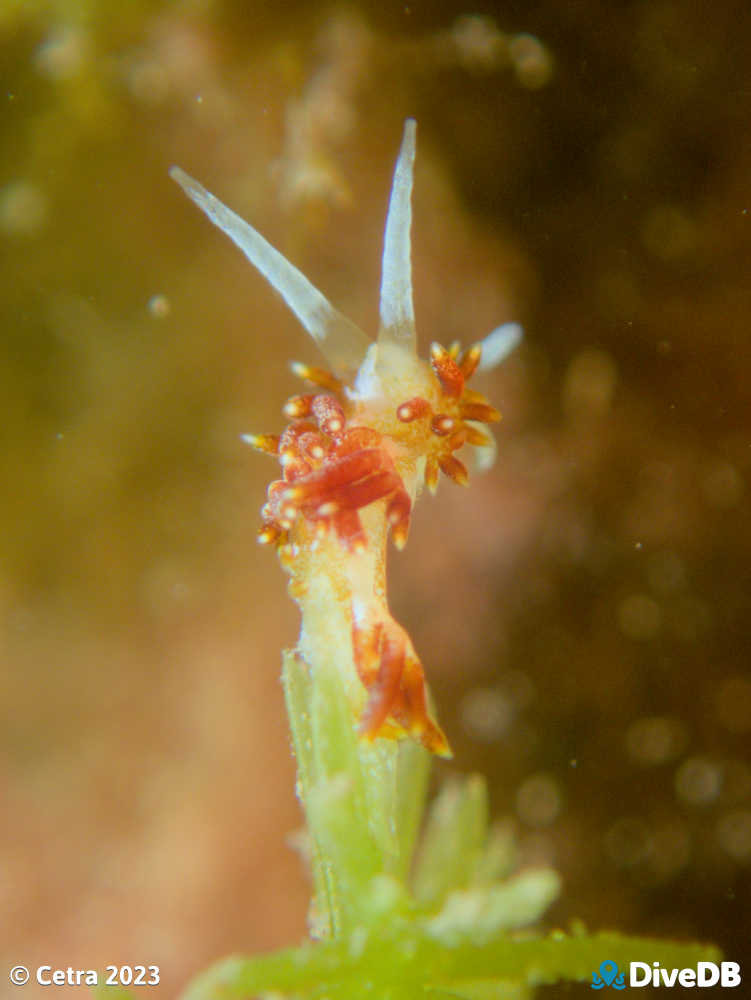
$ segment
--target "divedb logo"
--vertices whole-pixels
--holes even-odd
[[[599,990],[609,987],[622,991],[627,985],[632,988],[651,987],[662,987],[705,988],[718,985],[729,988],[737,987],[742,983],[739,963],[729,962],[716,963],[710,962],[699,962],[695,968],[671,969],[663,968],[660,963],[630,962],[627,982],[625,972],[620,972],[617,963],[611,960],[605,960],[600,964],[599,972],[592,972],[591,989]]]

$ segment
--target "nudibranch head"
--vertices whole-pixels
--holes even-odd
[[[483,363],[483,348],[494,364],[507,355],[519,339],[520,329],[511,323],[493,332],[483,343],[462,351],[459,345],[431,345],[429,361],[417,356],[411,277],[411,197],[416,136],[416,122],[408,119],[396,167],[385,229],[378,338],[373,342],[354,324],[337,311],[313,285],[257,232],[182,171],[174,167],[170,173],[195,203],[233,240],[284,299],[319,346],[329,369],[297,363],[292,371],[308,384],[308,391],[290,398],[283,409],[290,422],[280,435],[243,435],[248,444],[279,459],[282,475],[269,486],[258,541],[276,544],[283,565],[291,575],[290,591],[302,608],[304,637],[307,613],[322,616],[320,595],[345,609],[354,670],[344,680],[359,705],[360,729],[365,738],[410,735],[438,755],[451,756],[446,738],[430,712],[423,669],[407,634],[389,613],[385,592],[385,548],[388,533],[400,550],[406,543],[413,503],[424,482],[434,492],[441,472],[458,484],[467,485],[469,471],[455,453],[466,444],[487,452],[494,442],[483,426],[501,418],[483,395],[467,388],[467,381]]]

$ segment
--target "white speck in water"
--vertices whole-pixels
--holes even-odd
[[[170,300],[163,294],[155,294],[148,300],[148,309],[151,315],[157,318],[162,319],[169,315],[171,308]]]

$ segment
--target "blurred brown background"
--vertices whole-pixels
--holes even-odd
[[[421,652],[456,759],[437,774],[478,770],[488,775],[494,814],[514,820],[522,862],[551,861],[564,874],[565,892],[550,921],[717,940],[736,961],[748,956],[751,791],[749,318],[751,314],[751,15],[745,2],[412,3],[28,2],[0,6],[0,238],[2,297],[0,568],[1,709],[0,952],[4,965],[160,964],[167,997],[214,958],[294,943],[304,934],[307,882],[284,838],[300,824],[280,686],[280,648],[294,644],[298,619],[272,552],[255,546],[255,525],[273,464],[242,446],[240,432],[279,430],[283,400],[297,389],[286,361],[320,359],[298,324],[237,251],[188,203],[166,173],[177,162],[264,232],[345,314],[375,332],[382,232],[391,173],[406,115],[419,120],[414,226],[415,306],[424,349],[431,340],[473,342],[505,319],[523,322],[527,340],[510,362],[476,383],[503,409],[497,466],[465,492],[444,481],[437,499],[420,502],[408,549],[391,557],[392,605]]]

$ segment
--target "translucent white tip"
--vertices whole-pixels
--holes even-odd
[[[409,118],[405,123],[403,139],[395,169],[384,237],[380,302],[380,321],[379,342],[399,343],[415,352],[416,348],[411,271],[411,197],[413,182],[413,170],[416,148],[416,122]]]
[[[171,167],[170,175],[191,199],[243,252],[249,260],[281,296],[316,342],[337,376],[349,381],[353,378],[363,360],[371,341],[363,331],[335,309],[301,272],[270,244],[249,224],[228,208],[180,168]]]
[[[489,371],[505,360],[522,340],[523,334],[522,327],[517,323],[509,322],[498,327],[488,334],[481,343],[482,351],[481,358],[477,371]]]

